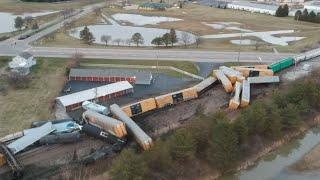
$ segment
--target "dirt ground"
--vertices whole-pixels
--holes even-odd
[[[143,119],[137,119],[137,123],[146,129],[148,134],[155,138],[167,133],[169,131],[180,127],[194,117],[199,109],[200,109],[206,114],[214,112],[224,108],[228,105],[229,96],[224,90],[221,85],[216,85],[214,88],[203,94],[200,98],[179,104],[179,105],[168,108],[164,110],[160,110],[156,113],[151,114]]]

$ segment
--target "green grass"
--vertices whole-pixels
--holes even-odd
[[[101,64],[113,64],[132,65],[136,65],[155,66],[172,66],[188,72],[194,74],[198,74],[198,70],[195,64],[191,62],[187,61],[166,61],[146,60],[113,60],[95,59],[84,59],[86,60],[82,60],[81,63]]]
[[[8,93],[7,95],[0,95],[0,137],[13,132],[20,131],[26,128],[30,128],[30,123],[37,120],[41,120],[50,119],[54,118],[54,114],[51,108],[51,106],[55,98],[59,95],[62,88],[64,84],[66,78],[65,73],[67,62],[65,59],[51,58],[38,58],[38,65],[34,67],[30,75],[32,80],[29,87],[25,89],[15,89],[9,86]],[[1,58],[0,62],[5,61],[6,58]],[[4,80],[3,83],[7,83]]]
[[[11,57],[0,57],[0,68],[1,68],[7,65],[10,60],[11,60]]]

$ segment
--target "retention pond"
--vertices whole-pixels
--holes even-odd
[[[246,180],[268,180],[272,179],[281,180],[320,180],[320,172],[316,171],[303,172],[299,172],[291,170],[290,167],[307,153],[315,146],[320,143],[320,128],[316,128],[311,130],[304,136],[300,139],[294,140],[268,155],[263,158],[257,165],[252,168],[246,170],[240,171],[234,174],[221,177],[220,180],[231,180],[235,179]]]

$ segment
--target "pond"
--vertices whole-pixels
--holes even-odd
[[[296,162],[301,158],[320,142],[320,137],[319,128],[311,130],[301,139],[295,140],[283,146],[277,150],[266,156],[254,167],[250,169],[241,171],[235,174],[231,175],[227,175],[220,178],[220,180],[231,180],[235,179],[246,180],[267,180],[271,179],[282,180],[300,180],[305,179],[312,180],[316,180],[320,179],[320,172],[315,171],[307,172],[298,172],[290,170],[289,167]]]
[[[136,45],[129,41],[133,34],[137,33],[141,34],[144,40],[142,46],[155,46],[151,42],[154,38],[164,36],[162,35],[170,31],[169,29],[151,28],[144,27],[128,26],[117,24],[119,23],[110,18],[106,18],[110,24],[102,24],[92,25],[88,26],[88,27],[95,38],[95,42],[93,43],[100,44],[104,44],[106,43],[101,41],[101,36],[106,35],[111,36],[112,39],[110,44],[114,45],[125,46],[132,46]],[[186,44],[193,44],[196,40],[196,36],[191,33],[176,30],[178,41],[175,45],[180,45],[184,44],[183,39],[187,39]],[[69,30],[69,34],[73,37],[80,39],[80,31],[84,29],[84,26]]]
[[[25,13],[20,15],[12,14],[13,13],[0,12],[0,20],[1,24],[0,29],[0,34],[2,33],[6,33],[15,31],[16,30],[14,26],[14,21],[17,16],[26,17],[30,16],[36,18],[34,17],[38,17],[54,13],[59,12],[57,11],[44,11],[46,12],[29,13]]]

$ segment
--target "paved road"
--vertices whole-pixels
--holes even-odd
[[[57,19],[50,22],[46,24],[55,24],[39,32],[24,40],[17,40],[20,35],[17,36],[9,39],[5,41],[0,42],[0,55],[15,55],[20,53],[21,52],[31,48],[31,47],[30,43],[39,39],[47,35],[56,31],[62,27],[63,27],[64,23],[73,21],[82,17],[93,11],[95,7],[101,7],[105,6],[105,3],[96,3],[98,4],[94,4],[83,7],[82,10],[77,10],[75,11],[75,15],[70,17],[66,19]],[[13,44],[16,43],[15,45]]]
[[[40,47],[33,47],[27,50],[36,56],[47,57],[71,57],[75,52],[81,53],[87,58],[110,59],[124,59],[133,60],[140,59],[147,60],[151,59],[156,60],[178,60],[183,61],[206,62],[226,62],[237,61],[238,53],[236,52],[221,52],[209,51],[187,50],[155,50],[133,49],[105,49],[83,48],[62,48]],[[244,52],[240,54],[240,61],[253,62],[259,62],[259,56],[263,62],[273,62],[282,58],[289,56],[293,54],[284,54],[262,53],[256,53]]]
[[[14,56],[23,51],[28,51],[36,56],[47,57],[70,57],[77,52],[81,52],[85,57],[89,58],[112,59],[122,59],[135,60],[137,59],[152,60],[156,59],[161,60],[179,60],[201,62],[224,62],[237,61],[238,53],[236,52],[219,52],[211,51],[189,50],[161,50],[129,49],[114,49],[76,48],[67,48],[45,47],[32,47],[30,43],[61,28],[65,22],[71,21],[82,17],[93,11],[94,7],[100,7],[106,5],[103,3],[99,3],[84,7],[82,12],[79,13],[74,16],[60,22],[41,31],[22,41],[17,40],[18,36],[0,43],[0,56]],[[269,63],[291,55],[291,54],[258,53],[251,52],[242,52],[240,56],[240,61],[253,62],[259,62],[259,58],[261,58],[263,62],[267,62]],[[16,41],[16,45],[12,45],[15,43]]]

